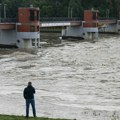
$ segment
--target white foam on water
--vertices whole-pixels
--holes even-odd
[[[28,81],[32,81],[33,84],[36,89],[36,96],[35,94],[37,112],[37,116],[51,117],[56,118],[63,118],[83,120],[111,120],[115,119],[118,120],[120,117],[120,85],[119,87],[120,79],[120,36],[113,37],[100,39],[95,43],[87,42],[64,42],[62,46],[56,47],[50,47],[42,48],[38,50],[37,54],[31,54],[27,52],[15,51],[13,53],[6,55],[1,54],[0,57],[0,103],[0,114],[4,114],[25,115],[25,102],[23,96],[23,91],[26,86]]]

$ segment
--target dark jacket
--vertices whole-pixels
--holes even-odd
[[[25,99],[34,99],[35,89],[33,86],[30,85],[28,86],[24,89],[23,95]]]

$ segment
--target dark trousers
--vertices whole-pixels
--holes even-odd
[[[36,117],[36,113],[35,104],[35,100],[33,99],[26,99],[26,117],[29,117],[29,108],[31,103],[32,108],[33,116]]]

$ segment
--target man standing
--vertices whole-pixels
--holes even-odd
[[[24,89],[23,95],[26,101],[26,117],[29,117],[29,107],[31,103],[33,114],[33,116],[36,117],[36,113],[35,104],[34,96],[35,92],[35,88],[33,87],[31,82],[28,82],[28,86]]]

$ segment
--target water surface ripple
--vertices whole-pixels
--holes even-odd
[[[62,118],[84,120],[118,120],[120,117],[120,36],[114,36],[109,38],[100,38],[96,43],[88,42],[78,42],[62,41],[61,45],[57,47],[52,46],[50,47],[42,47],[32,54],[29,52],[17,50],[13,50],[9,54],[7,49],[3,51],[8,53],[4,54],[0,54],[0,104],[0,114],[4,114],[25,115],[25,102],[23,98],[22,92],[28,81],[32,81],[36,89],[36,96],[35,94],[36,102],[37,116],[51,117],[56,118]]]

